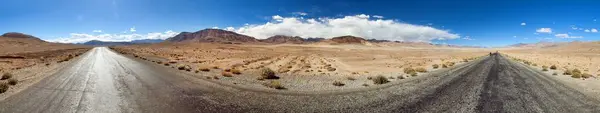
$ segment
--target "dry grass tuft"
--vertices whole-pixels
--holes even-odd
[[[585,78],[589,78],[593,76],[592,75],[587,73],[583,73],[582,75],[581,73],[581,77]]]
[[[371,80],[375,83],[373,84],[384,84],[390,82],[386,77],[380,75],[378,76],[377,76]]]
[[[8,84],[4,82],[0,82],[0,94],[6,92],[9,88],[9,84]]]
[[[439,68],[439,64],[434,64],[432,65],[433,69],[435,69]]]
[[[281,84],[279,81],[272,81],[268,83],[263,84],[266,86],[270,88],[279,89],[287,89],[282,85]]]
[[[421,73],[426,73],[427,71],[425,68],[421,67],[417,68],[414,70]]]
[[[231,71],[233,74],[237,74],[237,75],[241,74],[241,71],[237,69],[231,69]]]
[[[221,74],[223,75],[221,76],[228,77],[232,77],[234,76],[230,73],[228,72],[224,72],[224,70]]]
[[[552,65],[551,67],[550,65],[550,69],[555,70],[558,68],[554,65]]]
[[[340,81],[334,81],[333,84],[335,86],[344,86],[345,84]]]
[[[347,77],[347,80],[351,80],[352,81],[356,80],[356,78],[352,77]]]
[[[275,72],[269,68],[263,68],[262,70],[261,68],[261,71],[260,75],[259,80],[262,79],[279,79],[279,77],[275,75]]]
[[[210,69],[205,67],[198,68],[199,71],[203,71],[206,72],[210,71]]]
[[[18,80],[14,79],[9,79],[8,82],[8,84],[12,85],[16,85],[18,82]]]
[[[12,78],[13,75],[10,73],[4,73],[0,79],[0,80],[4,80]]]
[[[410,67],[406,67],[408,68],[404,68],[403,72],[404,70],[404,73],[408,74],[416,72],[416,70]]]

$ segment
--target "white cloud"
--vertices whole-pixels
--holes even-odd
[[[91,32],[100,33],[103,31],[101,30],[94,30]]]
[[[475,40],[469,37],[471,36],[466,36],[461,39],[468,40]]]
[[[599,31],[598,30],[594,28],[593,29],[592,27],[591,32],[595,33]]]
[[[278,15],[274,15],[273,17],[272,15],[272,19],[276,21],[282,21],[284,18]]]
[[[578,30],[579,28],[574,25],[573,25],[570,27],[574,30]]]
[[[304,16],[309,15],[307,13],[303,12],[295,12],[292,14]]]
[[[584,38],[581,36],[569,36],[569,34],[556,34],[555,36],[558,38]]]
[[[518,36],[513,36],[513,38],[516,38]]]
[[[375,15],[372,16],[375,18],[381,19],[384,18],[383,16]]]
[[[131,27],[129,31],[132,32],[136,32],[136,28],[134,27],[132,27],[132,29]]]
[[[588,29],[585,29],[584,32],[592,32]]]
[[[550,28],[539,28],[541,29],[537,29],[536,32],[541,33],[552,33],[552,29]]]
[[[212,29],[219,29],[219,27],[215,26],[216,27],[212,27]]]
[[[519,25],[525,26],[527,24],[523,22],[524,23],[522,23]]]
[[[337,36],[350,35],[373,39],[400,41],[417,41],[428,42],[435,39],[442,40],[460,38],[459,34],[450,33],[448,30],[442,30],[427,26],[416,25],[400,22],[393,20],[387,20],[379,19],[375,20],[371,19],[369,15],[361,14],[360,15],[348,16],[336,18],[312,18],[308,19],[295,17],[282,17],[278,15],[272,16],[273,21],[262,24],[254,24],[241,27],[231,30],[238,33],[247,35],[262,39],[275,35],[285,35],[307,37],[316,37],[329,38]]]
[[[51,42],[70,43],[79,43],[86,42],[91,40],[110,41],[128,41],[144,39],[164,39],[172,37],[178,34],[179,34],[179,32],[175,32],[170,30],[163,32],[156,32],[144,34],[101,34],[97,35],[81,33],[70,33],[70,37],[61,37],[57,39],[52,40],[48,40]]]

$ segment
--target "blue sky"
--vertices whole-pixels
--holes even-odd
[[[335,0],[168,0],[21,0],[5,0],[0,8],[0,32],[21,32],[34,35],[46,40],[51,40],[90,37],[98,38],[119,36],[143,38],[149,36],[164,38],[176,32],[189,31],[197,31],[205,28],[220,27],[218,28],[234,27],[233,30],[245,33],[256,32],[263,34],[275,34],[271,31],[241,30],[239,28],[252,28],[244,25],[261,26],[268,22],[272,23],[283,22],[273,18],[276,16],[306,20],[312,18],[316,19],[321,18],[340,19],[348,16],[369,15],[368,20],[374,21],[378,19],[392,21],[400,23],[434,28],[433,35],[414,34],[410,29],[402,29],[396,33],[390,34],[392,38],[397,35],[398,39],[427,41],[452,44],[482,46],[500,46],[518,43],[531,43],[541,41],[568,41],[579,40],[583,41],[600,40],[600,33],[592,32],[600,28],[600,23],[595,21],[600,15],[599,1],[587,0],[583,1],[535,0],[509,1],[483,1],[479,0],[463,1],[420,0],[416,1],[401,1],[397,0],[383,1],[351,0],[345,1]],[[438,36],[444,38],[410,37],[412,36]],[[368,38],[379,38],[379,35],[368,35]],[[357,28],[363,30],[370,30],[368,26]],[[449,33],[439,35],[439,30]],[[329,36],[322,33],[314,36]],[[379,31],[385,31],[396,27],[391,27]],[[383,18],[378,18],[374,16],[383,16]],[[449,35],[459,35],[455,37]]]

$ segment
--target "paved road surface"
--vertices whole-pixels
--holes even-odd
[[[572,88],[564,85],[552,78],[508,60],[501,56],[491,56],[460,66],[449,72],[438,72],[428,76],[418,77],[358,91],[330,92],[317,92],[309,94],[255,91],[229,87],[205,81],[182,76],[175,70],[122,56],[106,48],[95,48],[74,61],[72,65],[49,77],[21,92],[0,102],[0,113],[21,112],[31,113],[40,112],[196,112],[369,112],[542,112],[600,112],[600,101],[586,96]]]

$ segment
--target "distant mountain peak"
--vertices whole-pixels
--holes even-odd
[[[179,34],[173,37],[166,39],[167,41],[172,42],[259,42],[253,37],[252,37],[240,34],[230,31],[218,29],[205,29],[193,33],[187,32],[182,32]]]
[[[2,37],[17,38],[25,38],[40,39],[34,36],[22,33],[16,32],[6,32],[8,33],[3,33],[5,34],[1,35]]]

